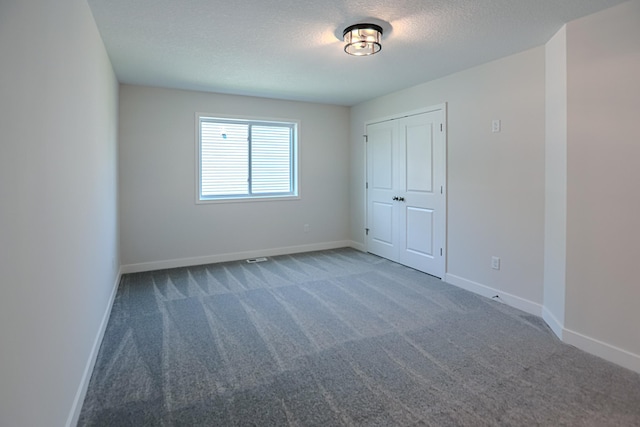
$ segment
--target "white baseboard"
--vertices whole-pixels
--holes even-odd
[[[542,306],[539,304],[528,300],[482,284],[451,274],[447,273],[443,279],[448,283],[461,288],[485,297],[496,300],[534,315],[542,317]],[[493,298],[497,295],[500,298]]]
[[[640,355],[635,354],[625,350],[566,328],[547,308],[543,308],[543,318],[559,339],[566,343],[574,346],[586,352],[639,373],[640,373]]]
[[[114,285],[99,328],[98,333],[95,339],[77,392],[66,424],[67,427],[72,427],[77,425],[84,400],[85,399],[89,384],[95,365],[100,347],[106,330],[121,277],[123,273],[120,267]]]
[[[565,328],[563,334],[565,343],[572,345],[580,349],[614,363],[631,370],[640,373],[640,355],[635,354],[625,350]]]
[[[475,282],[450,274],[445,274],[446,282],[485,297],[491,298],[498,294],[500,301],[531,314],[542,317],[556,335],[564,342],[596,356],[636,372],[640,373],[640,355],[635,354],[617,347],[568,329],[547,309],[541,305],[514,295],[509,294],[482,284]]]
[[[543,318],[555,334],[564,342],[574,346],[584,351],[621,366],[634,371],[640,373],[640,355],[635,354],[625,350],[566,328],[547,308],[543,308]]]
[[[551,329],[557,337],[561,340],[563,340],[565,330],[563,324],[545,307],[543,307],[543,311],[542,316],[543,319]]]
[[[366,252],[366,248],[365,244],[354,241],[350,241],[350,247],[357,250],[361,252]]]
[[[340,241],[327,242],[295,246],[255,250],[243,252],[229,253],[197,257],[148,262],[142,263],[123,265],[121,269],[123,274],[151,271],[172,268],[183,267],[224,262],[235,261],[251,258],[274,256],[323,250],[335,249],[345,247],[353,247],[354,242],[348,240]]]

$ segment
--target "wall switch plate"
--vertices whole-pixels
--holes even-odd
[[[495,133],[500,132],[501,130],[501,120],[497,119],[492,121],[492,132]]]
[[[308,233],[310,232],[310,228],[309,224],[304,224],[303,228],[304,232],[304,233]]]
[[[496,270],[500,270],[500,258],[495,256],[493,256],[491,260],[491,267]]]

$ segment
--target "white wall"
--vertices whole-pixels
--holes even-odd
[[[351,113],[351,239],[364,245],[365,211],[364,176],[364,145],[362,135],[366,121],[442,103],[448,102],[448,235],[447,281],[487,295],[497,292],[510,303],[541,315],[543,272],[544,209],[544,122],[545,118],[544,81],[544,46],[502,59],[355,106]],[[491,133],[491,119],[501,119],[503,132]],[[502,257],[501,271],[491,269],[491,255]]]
[[[0,4],[0,233],[0,276],[2,293],[0,303],[0,426],[60,426],[72,420],[81,398],[85,371],[90,362],[117,276],[118,249],[117,234],[117,82],[88,6],[84,0],[55,2],[40,0],[3,0]]]
[[[546,109],[545,128],[546,132],[545,143],[545,231],[544,254],[544,318],[558,336],[562,338],[565,318],[566,249],[567,217],[567,65],[566,26],[563,26],[545,46],[545,71]]]
[[[120,160],[121,244],[122,260],[128,271],[217,261],[254,256],[347,245],[349,237],[348,141],[349,109],[344,107],[236,96],[122,85],[120,91]],[[290,119],[299,120],[300,182],[301,199],[288,201],[264,201],[206,204],[195,204],[196,173],[195,112],[224,115]],[[310,224],[310,233],[304,233],[303,224]]]
[[[640,372],[640,284],[638,270],[640,255],[640,189],[640,127],[640,1],[632,1],[567,24],[568,112],[567,263],[566,328],[572,332],[568,338],[573,343]]]

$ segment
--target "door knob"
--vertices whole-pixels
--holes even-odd
[[[398,197],[397,200],[403,202],[405,201],[405,198],[403,197]]]
[[[391,199],[394,201],[398,201],[399,199],[399,197],[395,196]]]

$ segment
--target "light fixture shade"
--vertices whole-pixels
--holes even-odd
[[[362,23],[350,26],[345,29],[343,35],[345,45],[344,49],[347,54],[358,56],[363,56],[372,55],[382,50],[381,41],[383,30],[379,25]]]

